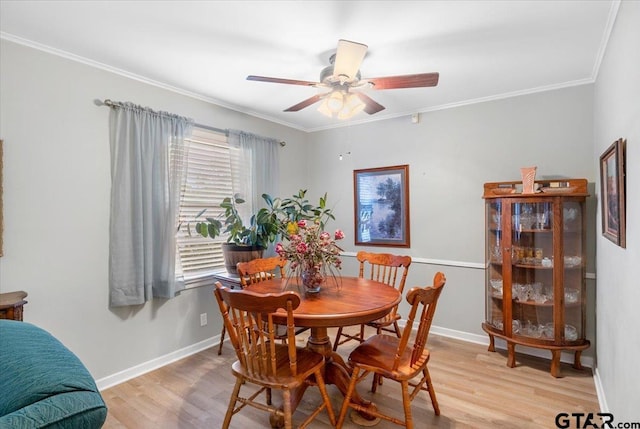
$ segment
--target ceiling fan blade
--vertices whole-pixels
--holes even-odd
[[[355,93],[366,106],[363,110],[369,114],[374,114],[380,111],[385,109],[385,107],[381,105],[374,100],[363,93],[355,91],[351,93]]]
[[[333,75],[337,77],[341,76],[346,76],[348,80],[354,80],[367,51],[367,45],[346,40],[340,39],[338,43],[337,49],[334,62],[334,70]]]
[[[293,112],[298,111],[307,107],[319,101],[323,98],[323,95],[321,95],[317,94],[299,103],[284,110],[286,112]]]
[[[278,78],[259,76],[250,75],[245,79],[255,81],[266,82],[286,84],[298,85],[307,86],[314,86],[319,84],[319,82],[315,82],[299,80],[288,79]]]
[[[385,89],[395,89],[406,88],[425,87],[436,86],[439,79],[439,73],[435,72],[436,73],[427,73],[407,75],[375,78],[367,78],[366,80],[374,84],[374,89],[378,90]]]

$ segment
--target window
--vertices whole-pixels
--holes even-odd
[[[237,151],[230,148],[225,134],[195,127],[191,137],[186,140],[189,147],[186,178],[181,194],[179,220],[181,226],[177,234],[178,255],[181,261],[177,266],[181,266],[186,288],[201,285],[203,278],[212,272],[225,268],[221,247],[226,237],[204,238],[194,231],[194,218],[201,210],[207,209],[200,219],[205,220],[205,217],[217,217],[224,211],[218,206],[224,198],[233,195],[232,162],[237,162]],[[189,236],[187,225],[192,229]]]

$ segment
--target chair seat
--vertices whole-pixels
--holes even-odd
[[[366,323],[366,325],[373,327],[385,327],[391,325],[395,322],[401,319],[401,317],[398,313],[394,315],[388,314],[387,315],[379,319]]]
[[[406,296],[406,300],[411,306],[406,324],[400,337],[379,333],[365,340],[350,353],[348,361],[352,370],[350,382],[335,429],[342,429],[349,408],[358,411],[366,411],[371,415],[411,429],[415,427],[411,409],[411,403],[421,391],[428,391],[436,416],[441,415],[428,367],[430,352],[426,347],[429,332],[438,300],[446,280],[443,273],[438,272],[434,275],[433,286],[421,287],[413,287]],[[379,410],[369,411],[360,404],[351,400],[356,387],[369,373],[373,373],[371,392],[375,393],[378,385],[381,385],[384,378],[399,382],[401,389],[402,406],[405,419],[400,419],[396,413],[384,413]],[[419,323],[414,335],[413,326],[417,319]],[[424,427],[424,422],[420,422],[420,427]],[[397,331],[397,323],[393,323]]]
[[[413,366],[410,364],[413,347],[407,347],[400,358],[398,369],[394,371],[393,367],[395,355],[400,342],[399,338],[388,335],[375,335],[366,340],[355,348],[348,357],[351,364],[357,364],[366,370],[373,371],[391,379],[400,380],[407,380],[413,378],[429,360],[430,355],[429,351],[425,348],[420,357]]]
[[[297,358],[297,376],[291,375],[290,365],[288,351],[288,346],[283,344],[276,344],[276,375],[270,374],[254,372],[249,371],[243,367],[240,361],[235,361],[232,366],[232,372],[235,376],[245,378],[267,387],[280,389],[285,388],[289,389],[294,388],[299,385],[315,371],[324,364],[324,357],[320,354],[305,348],[296,348]]]

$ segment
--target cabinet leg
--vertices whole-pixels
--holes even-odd
[[[552,350],[551,373],[552,376],[557,378],[561,377],[560,366],[560,364],[561,350]]]
[[[508,355],[507,366],[513,369],[516,365],[515,354],[515,344],[513,343],[508,342],[507,345]]]
[[[489,335],[490,342],[489,344],[488,351],[491,352],[495,352],[495,344],[494,337],[493,335]]]
[[[581,356],[582,350],[576,350],[575,353],[574,358],[574,362],[573,366],[575,369],[582,370],[583,368],[581,364]]]

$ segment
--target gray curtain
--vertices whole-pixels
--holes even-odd
[[[264,205],[261,195],[266,193],[277,197],[279,190],[279,153],[280,145],[277,139],[259,136],[251,133],[235,130],[229,130],[229,143],[232,149],[238,150],[239,161],[237,166],[232,165],[232,171],[234,191],[242,193],[250,203],[250,209],[252,214]]]
[[[177,289],[183,288],[175,278],[176,229],[181,186],[184,180],[187,151],[185,147],[184,138],[189,135],[193,124],[193,120],[164,112],[159,112],[129,103],[112,103],[110,115],[111,175],[112,179],[109,260],[110,303],[112,307],[142,304],[154,297],[173,298]]]
[[[279,196],[279,159],[280,145],[277,139],[269,138],[238,130],[229,130],[229,143],[236,156],[232,156],[232,167],[233,189],[234,193],[239,193],[244,196],[248,203],[239,211],[243,217],[243,221],[248,225],[251,215],[265,205],[261,195],[266,193],[272,196]],[[274,254],[273,249],[267,249],[266,255]]]

